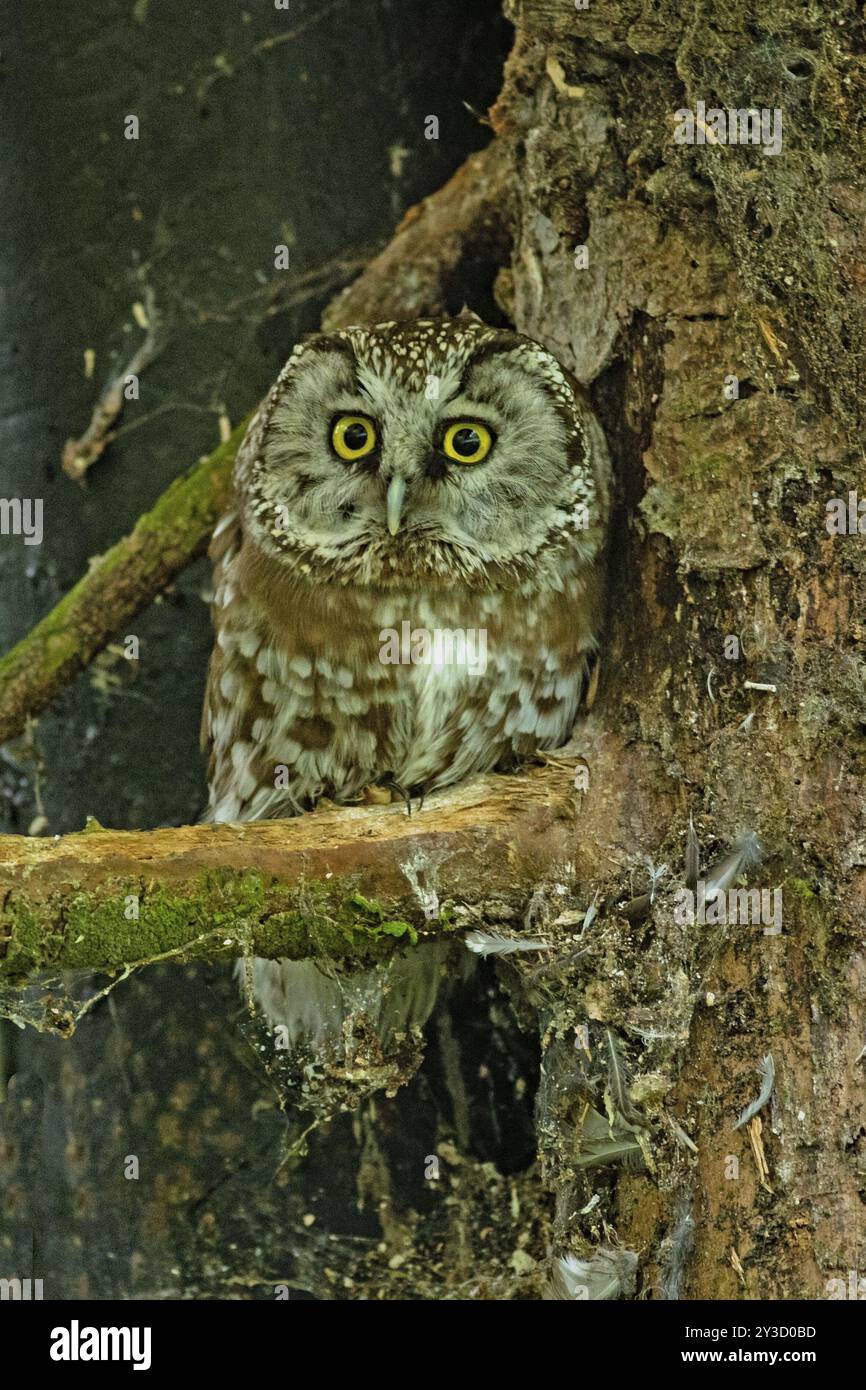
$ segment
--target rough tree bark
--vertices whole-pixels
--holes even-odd
[[[616,1244],[623,1294],[675,1298],[825,1298],[829,1280],[866,1268],[866,1086],[863,1081],[866,860],[862,535],[828,533],[826,503],[862,486],[866,186],[860,147],[849,134],[864,100],[862,20],[841,3],[824,9],[820,31],[788,0],[762,8],[594,1],[585,11],[547,0],[508,4],[517,32],[502,94],[491,115],[495,141],[475,172],[498,171],[482,216],[463,223],[448,200],[409,220],[379,263],[335,304],[329,322],[451,309],[457,287],[476,308],[491,294],[518,329],[542,340],[590,387],[611,444],[618,482],[609,614],[597,708],[575,737],[589,773],[566,837],[571,853],[527,887],[514,881],[507,921],[552,931],[564,921],[582,926],[572,949],[559,951],[553,971],[516,952],[497,966],[519,1019],[540,1038],[542,1077],[535,1109],[539,1162],[512,1184],[463,1172],[458,1233],[415,1223],[400,1262],[351,1272],[380,1296],[539,1297],[558,1258]],[[759,924],[683,924],[673,906],[684,877],[690,816],[699,838],[703,873],[745,829],[759,834],[764,856],[750,883],[783,893],[781,932]],[[784,137],[778,156],[744,145],[674,143],[674,112],[697,105],[782,111]],[[762,1087],[756,1071],[770,1053],[774,1085],[759,1114],[735,1130],[737,1118]],[[614,1133],[633,1159],[627,1166],[598,1160]],[[477,901],[478,925],[502,929],[503,915]],[[490,1256],[490,1224],[511,1244]],[[379,294],[383,270],[392,278],[395,304]]]
[[[828,1279],[864,1268],[864,919],[866,868],[864,807],[863,536],[828,534],[826,502],[862,485],[864,241],[863,148],[855,135],[864,87],[862,18],[842,4],[824,9],[818,31],[798,6],[593,4],[581,11],[546,0],[512,4],[518,35],[493,126],[514,152],[517,211],[514,253],[498,290],[519,328],[553,347],[593,390],[614,448],[621,498],[599,720],[647,757],[645,776],[625,776],[615,748],[590,765],[590,789],[575,825],[578,842],[603,796],[618,825],[609,850],[621,866],[645,853],[678,871],[690,812],[706,846],[753,827],[765,843],[759,882],[783,890],[783,930],[776,936],[748,926],[677,928],[664,890],[638,931],[620,921],[552,1010],[558,1032],[568,1017],[605,1023],[623,1038],[634,1067],[631,1092],[649,1090],[694,1141],[693,1153],[663,1124],[653,1132],[654,1173],[623,1175],[601,1206],[625,1244],[642,1252],[642,1287],[673,1297],[825,1297]],[[746,146],[674,144],[672,114],[700,101],[711,107],[780,109],[785,136],[777,157]],[[756,1067],[771,1052],[776,1082],[760,1140],[732,1130],[739,1109],[759,1091]],[[569,1230],[587,1191],[570,1187],[569,1156],[561,1144],[548,1170],[558,1187],[558,1234]],[[580,884],[585,901],[608,880],[602,865]],[[588,246],[588,268],[575,269],[574,247]],[[730,375],[739,378],[738,399],[723,390]]]

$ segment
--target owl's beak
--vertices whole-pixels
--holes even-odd
[[[386,507],[387,525],[390,535],[395,536],[399,529],[406,491],[406,483],[404,478],[395,475],[389,483],[386,496]]]

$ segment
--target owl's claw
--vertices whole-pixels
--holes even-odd
[[[384,785],[393,791],[404,800],[408,816],[411,817],[411,792],[391,777],[384,781]]]
[[[370,793],[380,793],[388,792],[393,800],[393,793],[403,800],[406,807],[407,815],[411,817],[413,796],[418,799],[418,812],[422,809],[424,802],[426,789],[424,784],[417,784],[407,789],[389,774],[384,774],[374,786],[366,789],[365,795],[368,800],[378,801],[379,797]]]

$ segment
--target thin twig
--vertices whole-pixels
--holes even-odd
[[[62,468],[74,481],[80,481],[109,445],[117,433],[112,428],[122,411],[126,399],[125,390],[129,376],[138,377],[159,355],[165,347],[166,338],[156,307],[152,290],[148,286],[144,292],[147,327],[144,340],[125,366],[101,393],[94,407],[90,423],[83,435],[76,439],[67,439],[62,452]]]

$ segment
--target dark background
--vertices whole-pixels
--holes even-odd
[[[464,103],[482,113],[496,95],[510,34],[493,0],[291,1],[288,13],[263,0],[175,4],[173,0],[92,0],[58,9],[35,0],[4,0],[0,45],[0,496],[43,497],[45,535],[41,547],[0,536],[0,650],[16,642],[194,459],[217,445],[220,414],[236,425],[269,385],[299,334],[315,328],[324,304],[386,240],[405,209],[438,186],[488,134]],[[321,1199],[349,1237],[376,1233],[348,1191],[325,1198],[314,1168],[279,1167],[285,1122],[236,1020],[240,1006],[226,971],[165,968],[148,971],[114,991],[67,1042],[1,1024],[0,1080],[9,1090],[0,1112],[0,1276],[42,1277],[47,1298],[170,1295],[272,1296],[269,1283],[293,1269],[296,1285],[314,1288],[322,1262],[315,1225],[304,1251],[294,1249],[282,1226],[306,1204]],[[80,828],[89,814],[108,826],[135,828],[196,820],[206,797],[197,731],[210,638],[207,563],[200,560],[126,629],[141,639],[138,664],[106,652],[23,737],[0,751],[0,831],[56,834]],[[100,390],[123,369],[143,336],[131,309],[151,294],[164,332],[164,350],[141,375],[141,400],[126,404],[118,437],[79,486],[59,468],[63,441],[83,433]],[[425,1089],[416,1086],[416,1141],[425,1153]],[[348,1124],[331,1136],[331,1157],[359,1141]],[[290,245],[290,271],[274,271],[275,244]],[[139,141],[122,136],[128,114],[140,118]],[[141,1163],[137,1182],[122,1176],[130,1153]],[[424,120],[439,118],[439,140],[424,139]],[[95,373],[85,380],[84,349],[95,352]]]

